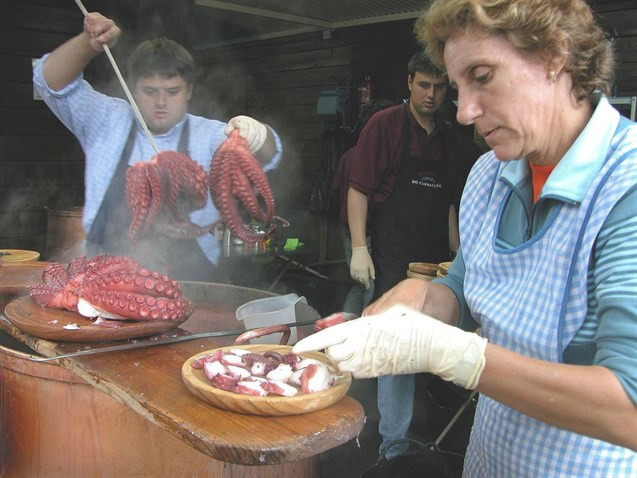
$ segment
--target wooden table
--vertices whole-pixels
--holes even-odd
[[[202,466],[198,472],[188,476],[270,476],[319,477],[318,454],[345,443],[360,434],[364,421],[364,411],[357,401],[347,396],[329,408],[302,415],[283,417],[263,417],[238,414],[215,408],[190,394],[182,383],[180,367],[191,356],[202,351],[232,343],[233,337],[206,339],[134,350],[84,356],[59,361],[61,366],[78,378],[132,410],[144,420],[167,432],[195,453]],[[17,340],[43,355],[49,357],[87,348],[88,344],[50,342],[21,332],[2,315],[0,319],[0,327]],[[215,301],[208,286],[215,286],[215,292],[226,298],[234,293],[234,300],[246,301],[268,292],[193,282],[191,287],[183,287],[197,305],[198,298]],[[236,320],[226,314],[224,319],[203,325],[199,324],[188,332],[237,328]],[[185,334],[190,319],[179,328],[165,335]],[[6,289],[15,293],[19,288],[5,280]],[[129,446],[139,447],[141,443],[135,442]],[[88,405],[77,403],[76,408]],[[159,454],[169,453],[166,449]]]

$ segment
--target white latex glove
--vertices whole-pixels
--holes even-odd
[[[474,333],[467,332],[401,305],[397,305],[378,315],[364,317],[327,328],[300,341],[292,348],[294,353],[325,349],[327,356],[344,372],[351,372],[357,378],[430,372],[467,389],[475,389],[485,365],[485,352],[487,340]]]
[[[350,263],[350,273],[352,278],[357,282],[364,285],[367,290],[370,286],[370,277],[375,280],[375,271],[372,259],[366,246],[352,247],[352,257]]]
[[[267,127],[258,121],[250,117],[241,115],[230,119],[224,131],[225,135],[229,135],[233,130],[238,129],[240,134],[248,143],[249,148],[252,153],[255,153],[262,147],[266,140],[267,134]]]

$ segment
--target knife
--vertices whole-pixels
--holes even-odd
[[[258,327],[251,329],[234,329],[174,337],[169,337],[116,345],[80,351],[49,357],[45,357],[29,355],[28,360],[36,362],[44,362],[87,355],[143,348],[154,346],[178,343],[205,338],[239,335],[256,330],[262,329],[265,327]],[[357,318],[358,315],[346,312],[337,312],[327,317],[316,320],[311,320],[281,324],[275,324],[281,327],[296,327],[321,324],[320,329]]]

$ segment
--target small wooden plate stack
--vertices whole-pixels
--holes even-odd
[[[438,264],[432,263],[417,262],[408,263],[409,265],[407,272],[407,278],[416,278],[428,281],[436,278],[438,269],[439,268]]]
[[[438,265],[437,276],[438,277],[442,277],[446,276],[450,267],[452,263],[453,262],[449,261],[447,262],[443,262]]]

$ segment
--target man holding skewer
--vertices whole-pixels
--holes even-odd
[[[43,57],[34,67],[34,84],[47,105],[78,139],[85,153],[85,197],[83,227],[87,234],[87,255],[104,253],[131,254],[128,233],[131,218],[124,200],[126,167],[137,162],[150,160],[156,152],[129,102],[99,93],[81,76],[85,67],[104,50],[104,46],[114,47],[122,32],[114,21],[98,13],[89,13],[85,16],[83,31]],[[128,61],[128,80],[136,104],[156,146],[162,151],[179,151],[209,170],[213,153],[232,131],[237,129],[266,171],[275,167],[281,158],[282,146],[278,136],[271,128],[248,116],[236,116],[226,123],[186,113],[193,91],[195,67],[193,58],[187,50],[172,40],[161,38],[143,42],[135,48]],[[210,233],[195,239],[151,238],[147,248],[136,248],[140,260],[165,269],[178,279],[214,281],[219,275],[216,265],[220,253],[218,241]],[[193,223],[204,225],[215,222],[221,216],[209,197],[204,207],[189,214]],[[161,250],[173,252],[158,258],[156,240],[161,240]]]

